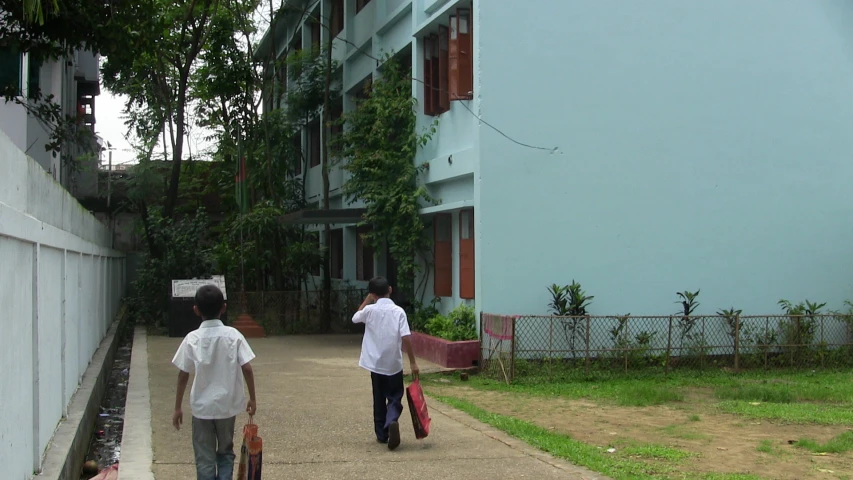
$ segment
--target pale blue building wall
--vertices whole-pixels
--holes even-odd
[[[527,0],[522,10],[513,2],[475,0],[475,106],[485,119],[518,141],[559,150],[555,153],[519,147],[484,125],[478,127],[480,159],[475,169],[477,308],[494,313],[546,313],[547,285],[578,280],[594,298],[591,314],[670,314],[677,310],[675,291],[701,289],[699,315],[734,306],[750,314],[778,313],[778,299],[826,301],[834,309],[853,296],[853,186],[853,12],[844,0],[717,0],[713,2],[659,0],[640,2]]]

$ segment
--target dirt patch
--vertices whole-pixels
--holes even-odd
[[[648,407],[620,407],[588,400],[572,400],[559,397],[541,397],[518,394],[477,390],[469,387],[430,384],[428,388],[431,393],[461,398],[489,412],[512,416],[604,449],[638,442],[660,444],[698,454],[680,463],[667,465],[688,478],[698,473],[729,473],[752,474],[771,479],[846,478],[853,472],[853,453],[817,455],[796,448],[787,442],[806,437],[823,442],[850,429],[844,426],[790,425],[762,420],[749,419],[719,412],[709,392],[699,390],[690,392],[682,403]],[[652,463],[666,461],[646,460]]]

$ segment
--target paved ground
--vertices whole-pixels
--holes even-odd
[[[258,413],[255,418],[264,442],[264,480],[291,479],[498,479],[521,478],[552,479],[589,479],[601,477],[541,453],[476,421],[471,417],[428,398],[432,421],[430,437],[423,440],[415,440],[408,409],[401,419],[402,445],[393,453],[374,440],[369,374],[357,366],[361,336],[297,336],[250,340],[257,357],[253,363],[258,389]],[[152,468],[157,480],[195,479],[191,442],[188,404],[185,408],[185,427],[177,433],[170,423],[177,374],[170,361],[180,339],[151,336],[148,343],[154,460]],[[422,360],[419,364],[423,372],[439,368]],[[238,430],[248,417],[242,415],[238,420]]]

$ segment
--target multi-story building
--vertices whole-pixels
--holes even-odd
[[[335,1],[343,15],[332,19],[334,58],[342,64],[343,111],[350,109],[363,84],[379,72],[375,58],[388,51],[411,63],[419,126],[438,119],[438,132],[414,161],[430,165],[422,179],[439,204],[422,208],[435,244],[425,299],[438,296],[444,311],[462,302],[475,302],[477,310],[498,313],[546,313],[548,284],[579,281],[595,299],[591,313],[672,314],[676,291],[702,289],[701,314],[732,306],[754,313],[774,312],[778,299],[823,299],[835,307],[851,295],[850,212],[853,196],[848,180],[853,174],[853,14],[839,1],[720,0],[715,2],[530,0],[524,2],[468,0],[323,0],[305,4],[322,16]],[[333,278],[362,282],[375,273],[389,273],[389,261],[361,246],[357,229],[358,203],[349,209],[339,193],[347,176],[339,168],[331,172],[331,213],[301,212],[290,219],[307,223],[334,222],[331,237],[322,241],[331,248]],[[299,15],[286,15],[274,26],[278,53],[285,45],[319,43],[320,31]],[[312,159],[306,177],[308,201],[321,204],[320,122],[314,123],[303,135],[303,147]],[[258,55],[265,59],[274,37],[268,31]]]
[[[92,130],[92,146],[64,144],[60,153],[44,148],[50,141],[50,128],[19,104],[0,100],[0,129],[6,133],[17,147],[33,159],[75,196],[95,194],[89,190],[96,185],[98,144],[95,134],[95,97],[100,94],[99,55],[86,50],[78,50],[73,55],[58,59],[39,60],[9,44],[0,46],[0,90],[12,85],[20,94],[19,99],[32,101],[38,91],[44,99],[53,94],[53,101],[60,106],[63,114],[76,120],[78,128]]]

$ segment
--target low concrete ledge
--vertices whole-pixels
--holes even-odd
[[[463,341],[450,341],[419,332],[412,332],[411,341],[415,355],[446,368],[454,368],[458,369],[476,367],[478,362],[480,345],[479,340]]]
[[[33,478],[37,479],[60,480],[78,480],[84,457],[88,449],[90,440],[93,433],[95,420],[99,413],[99,407],[105,392],[110,371],[112,367],[119,342],[117,333],[127,322],[126,307],[122,306],[116,319],[99,345],[82,378],[81,384],[74,394],[68,407],[68,415],[59,425],[46,451],[41,472]]]
[[[153,457],[151,413],[147,341],[147,332],[145,327],[137,326],[134,332],[127,396],[125,405],[123,433],[121,443],[121,455],[119,463],[118,479],[135,480],[155,480],[152,471]]]

